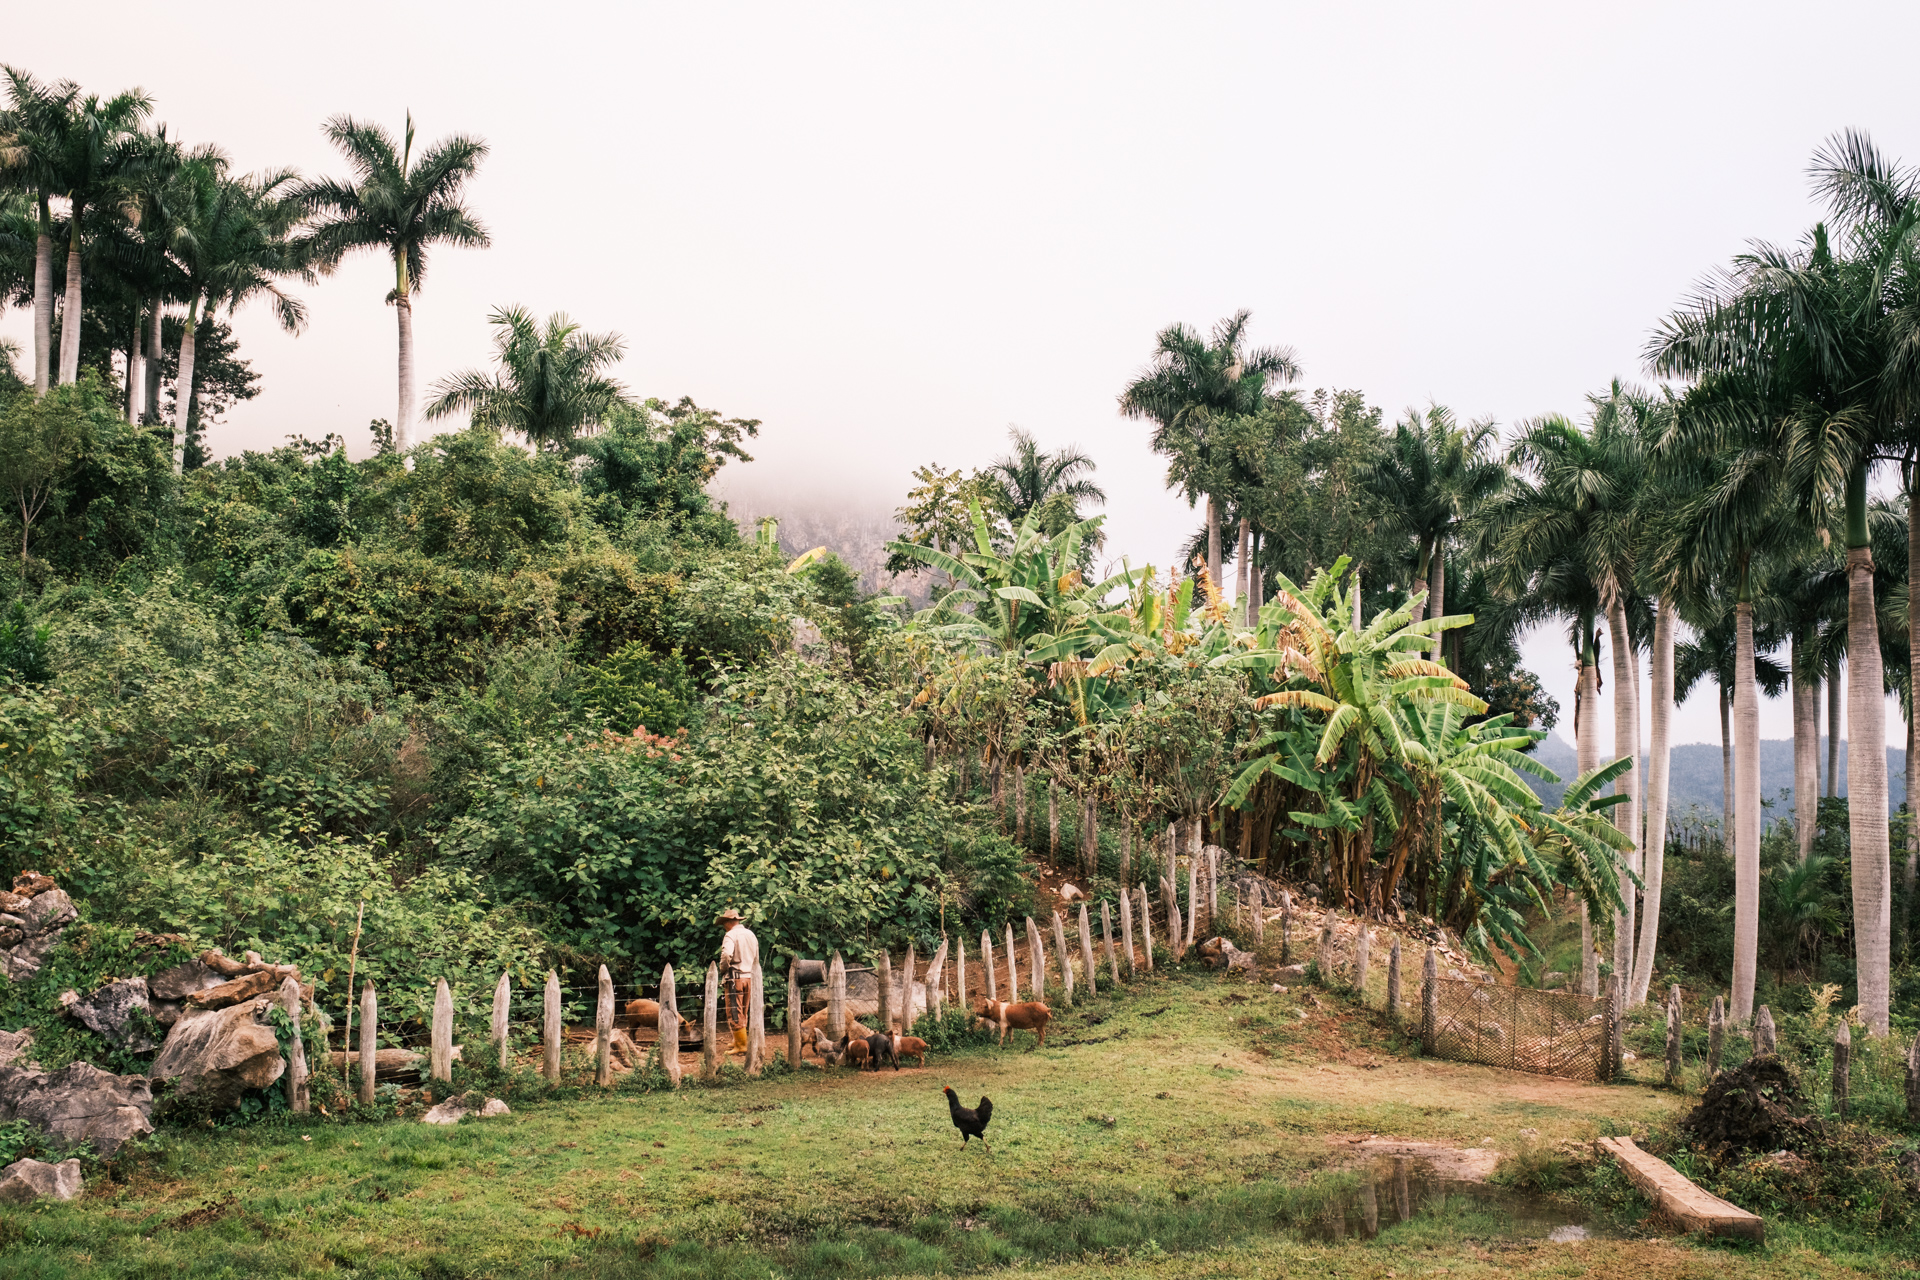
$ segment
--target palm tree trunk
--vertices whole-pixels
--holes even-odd
[[[1734,943],[1730,1022],[1743,1026],[1752,1018],[1756,973],[1759,894],[1759,764],[1758,755],[1759,709],[1754,670],[1753,607],[1750,599],[1737,602],[1733,710],[1736,802],[1733,851],[1735,878]]]
[[[1908,811],[1907,852],[1902,884],[1903,915],[1899,932],[1902,957],[1909,955],[1914,892],[1920,871],[1920,760],[1915,757],[1915,716],[1920,713],[1920,699],[1911,683],[1920,670],[1920,612],[1914,610],[1909,596],[1909,672],[1907,744],[1905,759],[1906,787],[1906,807]],[[1920,582],[1920,507],[1909,499],[1908,585]],[[1910,495],[1914,487],[1910,479],[1908,487]]]
[[[1618,881],[1623,903],[1614,920],[1614,971],[1624,977],[1634,972],[1635,876],[1639,870],[1638,853],[1642,843],[1639,827],[1640,767],[1636,665],[1624,604],[1624,593],[1613,589],[1607,612],[1611,641],[1614,682],[1614,759],[1629,758],[1633,764],[1614,784],[1615,794],[1627,796],[1626,802],[1614,808],[1615,823],[1633,840],[1633,848],[1625,853]]]
[[[414,348],[410,300],[403,290],[396,300],[398,323],[398,405],[394,436],[396,449],[404,455],[414,444],[412,436],[415,394]],[[1216,522],[1213,529],[1212,552],[1215,556],[1216,584],[1218,545]],[[1209,520],[1213,520],[1213,506],[1209,498]]]
[[[1796,633],[1791,642],[1791,676],[1795,775],[1794,800],[1796,834],[1799,860],[1803,862],[1808,858],[1816,829],[1819,784],[1818,771],[1818,712],[1816,684],[1807,679],[1803,668],[1802,637]]]
[[[147,421],[158,422],[161,414],[160,398],[163,352],[163,300],[157,294],[151,301],[144,375],[145,382],[144,403],[144,416]]]
[[[1251,589],[1251,597],[1247,626],[1251,628],[1258,626],[1260,612],[1264,603],[1264,575],[1258,564],[1261,541],[1261,535],[1257,529],[1251,534],[1250,563],[1249,570]]]
[[[83,208],[77,200],[71,210],[71,230],[65,284],[58,382],[63,385],[77,380],[82,322],[81,224]]]
[[[1842,689],[1839,658],[1830,660],[1826,681],[1827,687],[1827,778],[1825,795],[1830,798],[1838,798],[1839,754],[1842,738]]]
[[[1890,992],[1890,895],[1887,769],[1885,742],[1885,692],[1874,596],[1872,554],[1865,535],[1866,466],[1862,462],[1849,479],[1847,496],[1849,609],[1848,666],[1848,798],[1857,983],[1860,1011],[1872,1035],[1883,1038],[1889,1034]]]
[[[1587,636],[1591,633],[1589,627],[1583,632],[1579,675],[1576,694],[1576,724],[1577,776],[1583,776],[1598,767],[1600,754],[1597,718],[1598,672]],[[1582,954],[1581,991],[1591,998],[1598,993],[1597,955],[1594,947],[1592,922],[1589,908],[1583,899],[1581,906]]]
[[[137,425],[143,412],[145,332],[136,308],[130,345],[127,351],[126,400],[126,419],[129,425]]]
[[[1731,853],[1733,838],[1735,815],[1735,791],[1733,779],[1733,765],[1734,755],[1731,735],[1729,690],[1722,684],[1717,687],[1723,755],[1723,825],[1722,834],[1723,852]]]
[[[1206,572],[1213,575],[1213,589],[1219,592],[1219,503],[1215,503],[1211,492],[1206,497]]]
[[[1650,678],[1652,686],[1650,746],[1646,795],[1644,886],[1639,939],[1633,973],[1633,1004],[1646,1002],[1657,948],[1661,908],[1670,776],[1670,743],[1674,687],[1674,649],[1677,612],[1671,599],[1660,599],[1656,612]]]
[[[43,396],[49,388],[52,359],[52,318],[53,310],[52,277],[52,243],[45,197],[41,201],[41,229],[36,241],[34,307],[35,343],[35,368],[34,381],[36,396]]]
[[[1432,555],[1432,539],[1423,537],[1421,541],[1419,562],[1416,577],[1416,588],[1426,587],[1429,580]],[[1418,623],[1424,619],[1428,602],[1427,595],[1423,593],[1411,603],[1411,622]]]
[[[1429,592],[1426,604],[1428,616],[1437,619],[1444,615],[1445,592],[1445,539],[1443,535],[1436,538],[1432,560],[1429,570]],[[1444,633],[1435,635],[1433,656],[1435,661],[1443,661],[1443,649]]]
[[[1244,618],[1248,589],[1248,565],[1249,521],[1243,517],[1239,522],[1236,555],[1236,589],[1234,598],[1240,612]]]
[[[179,350],[179,367],[175,383],[176,399],[173,446],[175,474],[180,476],[184,470],[184,458],[192,400],[193,370],[200,298],[197,294],[190,302]]]

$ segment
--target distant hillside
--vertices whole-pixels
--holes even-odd
[[[1671,795],[1668,812],[1677,818],[1694,806],[1712,816],[1723,812],[1723,754],[1718,744],[1692,743],[1673,747],[1671,759]],[[1792,806],[1793,770],[1793,745],[1791,739],[1760,741],[1761,794],[1772,806],[1771,814],[1783,817]],[[1576,771],[1577,751],[1556,733],[1537,746],[1533,756],[1563,779],[1559,785],[1529,780],[1545,805],[1556,807]],[[1890,808],[1896,808],[1905,801],[1905,750],[1887,748]],[[1847,742],[1840,742],[1840,795],[1846,795]],[[1820,749],[1823,791],[1825,783],[1826,742],[1823,738]]]

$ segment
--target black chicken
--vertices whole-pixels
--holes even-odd
[[[953,1125],[963,1134],[963,1148],[974,1137],[980,1137],[989,1154],[991,1150],[986,1141],[985,1132],[992,1115],[991,1099],[983,1095],[975,1108],[962,1107],[952,1087],[944,1087],[943,1091],[947,1098]]]

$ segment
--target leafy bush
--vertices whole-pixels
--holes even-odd
[[[22,600],[16,600],[0,619],[0,683],[43,684],[50,680],[53,674],[47,651],[51,627],[44,623],[35,625]]]
[[[603,721],[608,728],[620,733],[629,733],[642,726],[657,734],[673,734],[685,724],[696,692],[679,649],[657,656],[646,643],[637,641],[627,644],[585,674],[579,696],[581,708]]]

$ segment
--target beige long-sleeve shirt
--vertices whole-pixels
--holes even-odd
[[[722,963],[730,975],[736,977],[750,976],[759,959],[759,947],[756,935],[743,923],[731,928],[724,937],[722,945]]]

